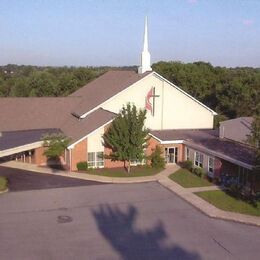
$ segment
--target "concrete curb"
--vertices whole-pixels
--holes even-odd
[[[164,184],[166,183],[162,180],[157,181],[163,186],[174,193],[194,207],[206,215],[211,218],[226,220],[249,225],[253,225],[259,227],[260,227],[260,217],[247,215],[233,212],[225,211],[218,208],[211,204],[194,194],[189,192],[188,191],[181,194],[181,193],[170,185]],[[175,184],[181,187],[183,189],[181,185]]]

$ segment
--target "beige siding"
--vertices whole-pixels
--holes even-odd
[[[91,134],[92,135],[88,136],[88,152],[99,152],[104,151],[104,147],[102,143],[103,140],[102,137],[104,133],[104,128],[101,128],[99,129]]]
[[[151,115],[150,111],[147,112],[146,126],[151,129],[184,129],[207,128],[213,128],[213,113],[206,108],[165,81],[153,74],[152,74],[134,84],[108,101],[104,103],[102,107],[113,112],[118,113],[122,107],[124,105],[129,102],[134,104],[139,108],[145,108],[145,99],[151,87],[155,87],[155,93],[160,96],[155,99],[155,116]]]

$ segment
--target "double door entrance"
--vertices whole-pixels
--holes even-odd
[[[178,162],[178,148],[176,147],[166,147],[165,150],[165,161],[167,164],[176,163]]]

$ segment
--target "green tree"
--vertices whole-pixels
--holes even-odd
[[[155,149],[149,157],[149,158],[151,161],[151,166],[154,168],[165,168],[165,159],[162,155],[163,153],[161,147],[157,145]]]
[[[144,157],[144,149],[146,145],[148,138],[148,130],[144,126],[144,122],[146,118],[146,110],[141,109],[137,110],[136,106],[129,103],[125,106],[124,106],[118,115],[111,124],[107,132],[103,135],[104,145],[113,151],[106,157],[114,161],[123,161],[128,173],[130,172],[130,164],[131,160],[138,161],[142,160]]]
[[[50,134],[43,137],[43,146],[47,148],[44,153],[45,156],[50,159],[58,159],[64,152],[64,151],[69,144],[71,140],[64,135],[60,133],[56,133],[54,134]]]
[[[255,148],[256,149],[255,154],[255,165],[254,172],[257,172],[255,173],[260,174],[260,116],[255,116],[253,121],[251,129],[251,133],[248,138],[249,143],[253,145]]]

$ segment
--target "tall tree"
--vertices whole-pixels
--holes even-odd
[[[130,164],[131,160],[138,161],[142,160],[144,157],[144,149],[146,145],[148,138],[148,130],[144,126],[144,122],[146,118],[146,110],[141,109],[137,110],[136,106],[129,103],[125,106],[124,106],[118,115],[111,124],[108,130],[103,136],[104,141],[104,145],[113,151],[106,157],[114,161],[123,161],[128,173],[130,172]]]
[[[255,167],[254,171],[258,174],[260,174],[260,116],[255,116],[253,121],[251,129],[251,133],[249,137],[249,142],[254,146],[256,150],[255,157]]]

